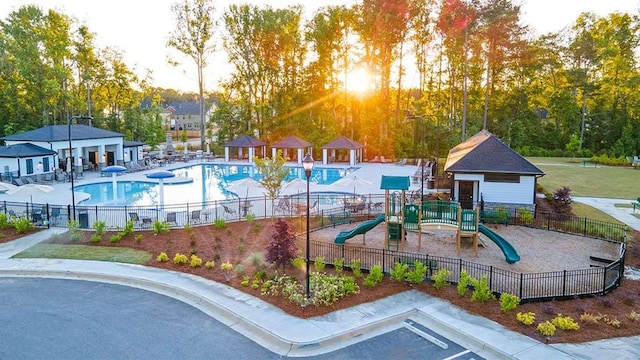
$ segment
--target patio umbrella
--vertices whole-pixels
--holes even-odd
[[[111,174],[112,176],[113,195],[113,199],[115,200],[117,196],[117,182],[116,177],[118,174],[126,172],[127,168],[123,166],[113,165],[112,166],[108,166],[103,168],[101,171],[103,173]]]
[[[176,176],[175,173],[168,171],[161,170],[153,173],[147,174],[147,178],[152,179],[158,179],[159,181],[159,188],[160,206],[162,207],[164,204],[164,186],[163,188],[164,183],[164,179],[171,178]]]
[[[307,189],[307,181],[299,178],[296,178],[286,183],[282,188],[282,194],[285,195],[292,195],[297,194],[302,192],[305,193]],[[310,192],[311,190],[311,186],[312,184],[310,182]]]
[[[250,177],[248,177],[243,179],[231,182],[226,188],[230,191],[240,196],[245,193],[245,197],[249,197],[250,194],[251,197],[264,196],[265,190],[259,182]]]
[[[43,198],[45,198],[45,195],[50,193],[55,189],[52,187],[47,185],[35,184],[27,184],[22,186],[16,187],[6,193],[6,200],[10,201],[21,202],[31,202],[32,205],[34,197],[37,202],[43,203]]]
[[[15,185],[7,183],[1,183],[0,181],[0,193],[5,193],[9,191],[13,190],[17,188]]]
[[[331,185],[346,190],[351,190],[353,187],[353,193],[356,194],[356,189],[361,188],[367,188],[373,185],[372,182],[353,175],[353,176],[346,177],[336,181]]]

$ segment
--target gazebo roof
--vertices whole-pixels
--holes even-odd
[[[358,143],[353,140],[343,136],[340,136],[331,142],[321,147],[324,149],[346,149],[353,150],[358,149],[363,147],[362,145]]]
[[[259,140],[247,135],[244,135],[224,145],[226,147],[255,147],[264,146],[267,144],[266,143],[260,140]]]
[[[309,142],[305,140],[301,139],[296,136],[290,136],[286,138],[277,142],[278,143],[272,144],[273,149],[274,148],[304,148],[312,146],[313,145]]]

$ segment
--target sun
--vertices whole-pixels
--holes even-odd
[[[372,78],[368,72],[365,69],[360,68],[353,70],[346,75],[346,87],[347,91],[352,92],[363,93],[372,88]]]

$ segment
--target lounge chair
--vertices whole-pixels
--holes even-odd
[[[237,213],[235,209],[229,208],[228,206],[224,205],[221,206],[223,207],[225,216],[227,215],[236,216]]]
[[[136,226],[140,227],[142,224],[141,220],[137,213],[138,212],[129,212],[130,221],[132,221],[134,222],[134,226]]]
[[[387,163],[387,161],[384,156],[381,156],[380,158],[380,162],[383,163]]]
[[[36,180],[35,182],[31,177],[24,177],[24,181],[26,181],[26,183],[31,184],[36,184]]]
[[[402,160],[394,164],[397,165],[402,166],[406,165],[407,161],[407,160],[408,159],[404,158]]]
[[[21,186],[25,185],[25,183],[22,179],[18,178],[15,178],[14,181],[16,184],[16,185]]]

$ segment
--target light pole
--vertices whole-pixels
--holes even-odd
[[[314,166],[314,160],[309,152],[305,157],[302,162],[307,182],[306,187],[306,284],[305,288],[306,294],[306,300],[310,299],[310,235],[310,231],[309,227],[310,223],[310,199],[309,186],[311,173]]]
[[[73,220],[76,220],[75,200],[74,181],[75,167],[73,153],[72,145],[72,141],[71,124],[74,119],[92,119],[92,117],[82,116],[71,116],[68,120],[68,130],[69,160],[70,176],[71,182],[72,200],[72,204]]]

